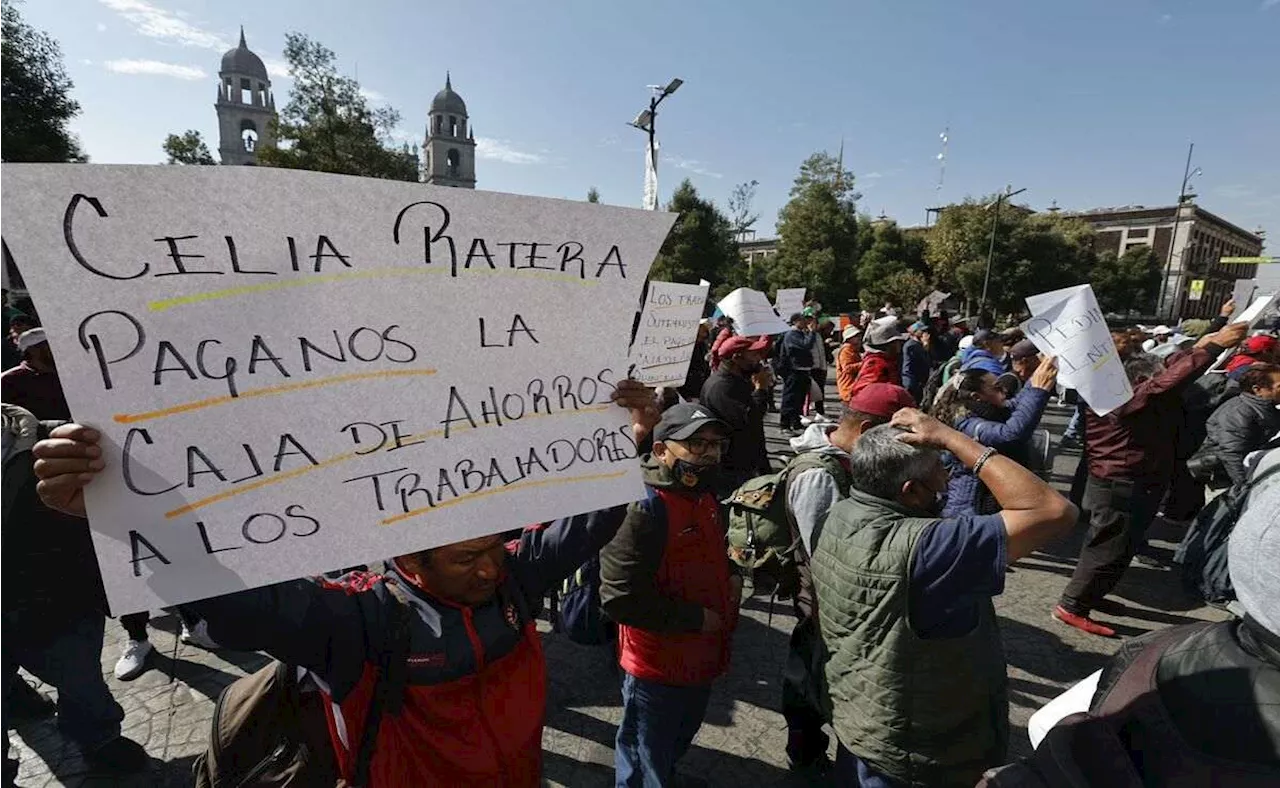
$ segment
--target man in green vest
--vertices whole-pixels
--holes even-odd
[[[834,504],[815,537],[810,567],[817,594],[820,629],[829,654],[825,670],[837,738],[836,784],[879,788],[883,786],[973,786],[987,769],[1005,762],[1008,733],[1007,675],[992,598],[1003,591],[1006,566],[1068,531],[1078,521],[1076,508],[1032,473],[916,409],[898,410],[889,424],[865,431],[850,453],[850,496]],[[939,452],[949,451],[985,484],[1002,508],[996,515],[940,518],[948,477]]]
[[[808,566],[813,534],[833,504],[849,495],[849,454],[862,433],[875,426],[887,424],[896,411],[917,405],[905,388],[887,383],[873,383],[861,389],[847,404],[838,424],[815,423],[790,444],[798,453],[789,463],[785,484],[786,512],[793,539],[799,539],[803,549],[797,549],[796,560],[800,586],[792,601],[797,621],[790,638],[788,658],[782,674],[782,711],[788,727],[787,753],[791,769],[818,775],[831,768],[827,754],[829,739],[822,727],[830,720],[822,665],[826,658],[818,628],[814,590]]]

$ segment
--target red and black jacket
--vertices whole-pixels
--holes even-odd
[[[412,609],[408,684],[401,713],[383,718],[369,776],[372,788],[430,785],[533,786],[540,785],[542,732],[546,695],[545,663],[532,616],[546,590],[560,582],[614,536],[627,510],[621,507],[563,519],[543,529],[525,531],[507,559],[505,578],[496,597],[480,607],[463,607],[435,597],[403,579],[394,569],[386,575],[354,573],[334,582],[295,581],[195,603],[192,607],[208,622],[210,635],[227,648],[265,651],[280,660],[306,668],[326,687],[331,699],[329,718],[331,736],[342,769],[349,777],[374,684],[375,666],[388,633],[391,584]]]

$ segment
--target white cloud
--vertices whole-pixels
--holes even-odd
[[[282,61],[264,58],[263,61],[268,73],[272,78],[281,79],[289,79],[289,68],[288,64]]]
[[[700,175],[718,179],[723,177],[723,174],[708,169],[706,163],[699,160],[688,159],[678,156],[666,154],[662,156],[662,159],[676,167]]]
[[[1166,23],[1170,22],[1173,18],[1171,14],[1161,14],[1160,21],[1162,23]]]
[[[861,179],[873,180],[883,178],[884,174],[877,172],[870,172],[857,177]]]
[[[361,95],[370,102],[381,103],[386,101],[386,97],[377,91],[361,87],[360,90]]]
[[[546,157],[542,154],[519,150],[510,141],[481,137],[476,139],[476,156],[481,159],[499,161],[505,163],[523,165],[545,163]]]
[[[98,0],[104,5],[129,22],[139,34],[171,43],[214,50],[225,50],[231,48],[231,44],[219,35],[189,23],[176,14],[141,0]]]
[[[107,29],[107,25],[103,23],[97,23],[96,28],[97,32],[105,32]]]
[[[104,64],[107,70],[120,74],[162,76],[186,80],[201,80],[210,76],[203,70],[196,67],[151,60],[125,59],[109,60]]]
[[[1275,6],[1280,3],[1280,0],[1264,0],[1260,6],[1259,10],[1267,10]]]

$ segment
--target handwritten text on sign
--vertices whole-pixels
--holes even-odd
[[[709,286],[652,281],[649,285],[647,298],[629,355],[630,377],[651,386],[679,386],[684,384],[697,338],[698,329]]]
[[[1026,302],[1033,316],[1021,325],[1023,332],[1041,352],[1059,358],[1059,380],[1065,387],[1076,389],[1096,414],[1104,415],[1120,407],[1131,399],[1133,392],[1104,318],[1090,285],[1086,284],[1027,297]]]
[[[643,494],[626,412],[608,403],[614,382],[625,376],[631,314],[651,261],[673,220],[669,214],[315,173],[259,168],[5,164],[3,169],[4,237],[45,322],[74,418],[103,430],[107,472],[87,490],[90,522],[104,581],[115,614],[173,604],[377,559],[635,499]]]

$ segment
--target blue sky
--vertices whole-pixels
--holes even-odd
[[[286,31],[301,30],[330,47],[375,99],[401,111],[404,139],[421,139],[428,104],[450,70],[480,139],[477,179],[482,189],[581,199],[593,184],[610,204],[639,205],[642,190],[643,134],[625,124],[648,102],[646,86],[681,76],[686,84],[662,106],[658,123],[663,199],[684,176],[723,206],[735,182],[758,179],[759,230],[769,235],[800,161],[815,149],[835,152],[844,139],[846,164],[857,176],[864,211],[921,224],[927,206],[1014,185],[1035,208],[1171,203],[1177,194],[1188,141],[1196,142],[1194,185],[1203,206],[1247,228],[1280,229],[1280,0],[1077,0],[1068,4],[1021,0],[625,2],[578,0],[530,2],[449,2],[298,0],[27,0],[21,12],[60,41],[83,113],[73,124],[94,162],[159,163],[166,133],[199,128],[216,151],[215,96],[219,58],[245,24],[249,44],[271,67],[279,106],[288,98],[281,54]],[[938,192],[939,132],[951,128],[945,182]]]

